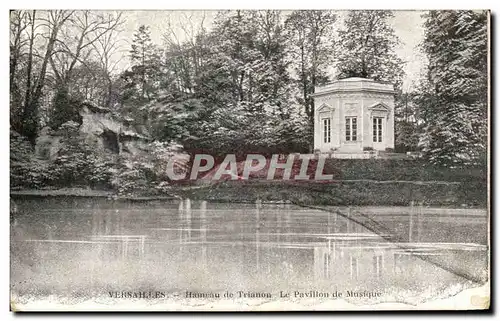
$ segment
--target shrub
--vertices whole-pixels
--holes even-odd
[[[96,148],[96,143],[88,140],[89,137],[79,131],[79,125],[74,122],[66,122],[58,129],[56,134],[61,137],[60,143],[61,147],[57,154],[56,158],[51,165],[51,170],[53,174],[53,184],[57,186],[82,186],[103,189],[110,188],[116,162],[112,154],[106,152],[101,149]]]
[[[39,159],[35,157],[33,148],[26,138],[16,132],[11,130],[10,135],[10,184],[11,188],[41,188],[45,186],[50,185],[54,178],[54,172],[50,163]]]
[[[54,168],[56,184],[62,186],[88,185],[88,178],[91,174],[93,169],[93,162],[95,158],[95,148],[87,143],[84,136],[79,131],[79,125],[75,122],[70,121],[61,125],[57,132],[60,137],[61,148],[58,152],[56,158],[53,163]]]
[[[143,193],[164,193],[168,190],[170,183],[169,179],[166,173],[166,167],[170,159],[174,156],[179,154],[182,147],[176,144],[155,141],[145,145],[145,153],[137,154],[124,154],[119,157],[119,160],[111,182],[112,187],[121,195],[130,196]]]
[[[29,175],[32,157],[31,156],[33,151],[30,144],[27,139],[26,139],[16,132],[12,130],[10,132],[10,183],[11,187],[20,187],[24,185]]]
[[[89,173],[87,178],[89,183],[92,188],[101,189],[106,189],[111,188],[111,181],[115,172],[116,160],[110,155],[106,153],[106,154],[99,155],[93,160],[92,165],[92,169]]]
[[[169,192],[171,188],[171,186],[169,182],[167,181],[161,181],[163,182],[159,182],[155,187],[155,188],[158,192],[163,194]]]
[[[131,168],[127,167],[121,167],[117,172],[111,183],[114,188],[119,195],[130,196],[134,195],[139,191],[143,191],[148,190],[149,185],[148,181],[146,177],[140,168],[134,168],[133,164]]]
[[[373,147],[365,146],[364,148],[363,146],[363,151],[373,151],[374,150]]]

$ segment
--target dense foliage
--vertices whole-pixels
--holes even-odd
[[[425,120],[425,125],[420,142],[423,150],[431,162],[455,166],[479,164],[485,164],[487,147],[488,87],[488,22],[488,15],[486,11],[431,11],[426,17],[425,26],[426,30],[423,48],[429,60],[427,77],[422,82],[422,90],[420,94],[420,107],[427,116]]]
[[[397,89],[400,90],[404,73],[403,70],[404,65],[402,60],[393,50],[401,43],[390,24],[390,19],[395,15],[390,11],[350,11],[347,16],[344,26],[339,33],[339,44],[337,57],[338,61],[337,66],[340,78],[353,77],[357,77],[370,78],[379,81],[385,81],[394,84]]]

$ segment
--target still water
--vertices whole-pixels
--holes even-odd
[[[379,293],[402,293],[418,295],[427,291],[441,292],[458,285],[468,287],[487,281],[487,222],[486,211],[416,209],[412,208],[331,208],[327,211],[288,204],[232,204],[185,200],[136,202],[81,198],[52,198],[15,199],[15,212],[11,214],[11,291],[19,296],[99,297],[113,291],[160,291],[168,293],[242,291],[276,294],[280,291],[373,291]],[[358,220],[351,220],[356,215],[376,222],[377,231]]]

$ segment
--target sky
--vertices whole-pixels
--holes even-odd
[[[395,16],[392,22],[395,33],[400,39],[403,45],[395,51],[406,63],[404,70],[406,74],[403,84],[403,90],[411,88],[418,79],[426,61],[425,57],[418,48],[419,44],[423,41],[424,35],[424,31],[423,24],[424,20],[421,16],[424,11],[396,11]]]
[[[152,41],[157,44],[163,44],[162,36],[170,25],[178,37],[181,42],[184,37],[184,32],[181,26],[182,22],[188,21],[188,17],[194,24],[195,29],[197,24],[200,24],[202,20],[205,27],[210,28],[217,11],[183,11],[179,10],[163,11],[148,10],[146,11],[125,11],[123,15],[126,21],[123,26],[123,30],[120,35],[122,43],[123,52],[116,55],[120,56],[127,55],[133,35],[140,25],[146,25],[150,26]],[[394,11],[395,16],[391,22],[392,26],[402,45],[396,49],[397,54],[406,62],[404,69],[405,71],[405,77],[403,83],[403,90],[407,90],[411,88],[418,79],[422,68],[425,63],[425,58],[420,52],[417,47],[423,39],[424,33],[421,15],[423,11],[404,10],[402,11]],[[126,69],[129,65],[129,60],[125,57],[120,57],[119,69]],[[338,11],[340,17],[347,11]],[[338,24],[342,23],[340,18]]]

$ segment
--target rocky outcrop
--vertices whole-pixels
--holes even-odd
[[[87,102],[81,104],[80,115],[82,120],[79,129],[88,141],[98,149],[116,154],[125,153],[136,154],[140,153],[144,150],[147,143],[150,140],[148,136],[140,134],[128,126],[108,108],[100,107]],[[55,159],[61,147],[60,141],[61,137],[48,127],[44,127],[41,131],[36,143],[35,151],[38,158],[45,159]]]
[[[85,102],[80,110],[80,115],[82,118],[82,123],[80,126],[80,132],[84,134],[91,143],[95,143],[98,149],[106,150],[118,154],[120,151],[119,133],[123,131],[123,125],[121,121],[119,121],[118,117],[114,116],[109,109],[93,105]]]

